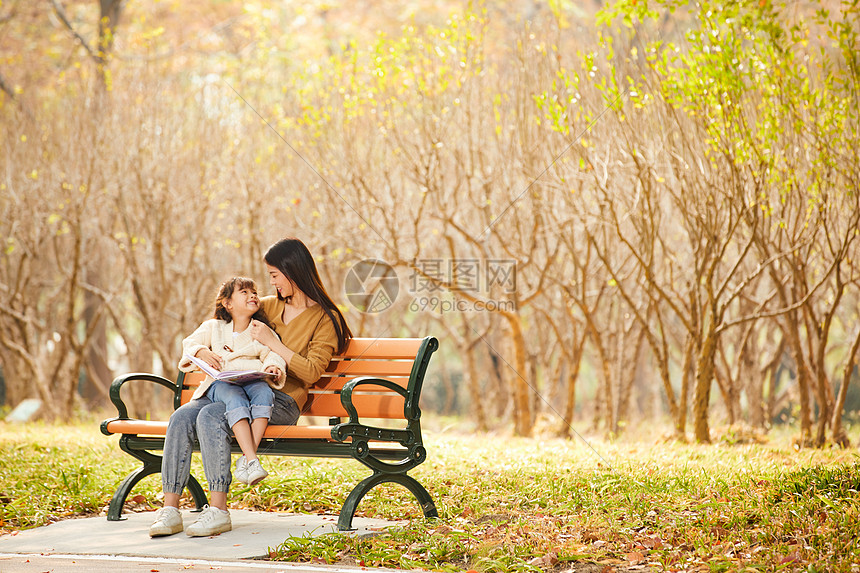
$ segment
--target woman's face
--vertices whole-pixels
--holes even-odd
[[[281,298],[288,298],[293,296],[297,290],[293,282],[288,279],[279,269],[270,265],[267,265],[268,271],[270,278],[270,284],[274,286]]]

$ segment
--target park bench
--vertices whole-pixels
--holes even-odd
[[[407,488],[417,499],[426,517],[437,517],[435,504],[426,489],[406,472],[422,463],[426,457],[421,435],[419,400],[427,365],[439,343],[434,337],[421,338],[351,339],[344,353],[333,357],[324,374],[313,386],[298,426],[269,425],[258,450],[260,454],[328,458],[353,458],[372,470],[372,474],[356,485],[347,496],[339,515],[338,530],[352,530],[352,520],[359,502],[368,491],[381,483],[397,483]],[[142,462],[142,466],[130,473],[120,484],[111,501],[107,517],[110,521],[120,520],[125,501],[134,486],[145,477],[161,472],[162,457],[151,452],[163,450],[167,421],[131,419],[120,394],[125,383],[142,381],[156,383],[174,392],[174,409],[187,402],[203,378],[201,372],[180,373],[176,382],[154,374],[134,373],[117,377],[110,387],[110,397],[118,411],[118,416],[101,422],[101,431],[106,435],[120,434],[119,445],[121,449]],[[187,486],[199,511],[207,502],[206,493],[192,474]],[[308,420],[324,418],[328,425],[306,425]],[[233,453],[242,452],[234,438],[232,448]]]

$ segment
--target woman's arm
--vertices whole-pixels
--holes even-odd
[[[330,362],[336,348],[337,340],[333,327],[331,327],[331,336],[325,335],[325,328],[320,328],[315,334],[320,336],[315,336],[309,343],[307,357],[295,353],[290,365],[289,370],[292,376],[302,382],[307,389],[318,381]],[[331,325],[331,321],[326,318],[325,322]]]
[[[288,373],[308,387],[315,383],[328,365],[337,347],[337,335],[331,320],[324,316],[317,325],[308,344],[307,356],[298,353],[287,347],[275,334],[261,323],[251,322],[251,333],[254,338],[266,345],[285,360]]]
[[[276,352],[266,345],[255,339],[255,343],[260,347],[259,357],[263,364],[263,370],[277,375],[277,385],[283,385],[286,374],[286,364],[284,359]]]
[[[289,369],[290,363],[292,358],[295,353],[283,344],[274,331],[273,331],[260,321],[252,320],[250,327],[251,337],[263,344],[284,359],[287,369]]]

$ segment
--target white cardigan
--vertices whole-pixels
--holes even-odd
[[[282,372],[286,372],[286,364],[283,358],[267,346],[252,338],[249,328],[234,337],[233,324],[219,319],[209,319],[201,324],[195,331],[182,342],[183,356],[178,365],[179,370],[189,373],[197,368],[186,356],[195,356],[200,349],[210,349],[224,360],[223,370],[264,370],[269,366],[277,366]],[[194,393],[191,399],[197,399],[203,396],[214,379],[207,376]]]

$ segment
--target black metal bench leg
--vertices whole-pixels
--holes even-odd
[[[115,493],[110,503],[107,516],[108,521],[117,521],[125,519],[121,517],[123,506],[128,495],[136,484],[146,477],[155,473],[160,473],[161,469],[160,464],[157,468],[150,465],[145,465],[128,475],[123,481]],[[194,499],[197,511],[201,511],[208,501],[205,491],[194,476],[190,476],[186,486]]]
[[[397,483],[407,488],[417,498],[425,517],[430,518],[439,516],[433,499],[424,487],[415,479],[405,474],[387,474],[377,473],[361,481],[349,494],[341,510],[338,521],[338,530],[343,531],[352,531],[352,520],[359,503],[366,493],[376,486],[383,483]]]
[[[121,514],[126,498],[135,485],[144,478],[155,473],[160,473],[161,470],[160,463],[156,466],[146,464],[129,474],[120,485],[111,500],[108,511],[107,517],[108,521],[117,521],[122,520]]]
[[[108,521],[118,521],[123,519],[121,516],[124,504],[128,495],[137,483],[149,475],[162,472],[162,457],[142,450],[136,450],[129,448],[126,440],[120,438],[120,448],[143,463],[141,467],[129,474],[121,483],[111,500],[107,516]],[[201,510],[208,502],[207,495],[197,479],[191,474],[186,485],[194,500],[197,511]]]
[[[207,496],[204,490],[196,478],[192,475],[191,475],[186,485],[187,488],[191,494],[195,502],[196,508],[197,511],[201,511],[208,502]]]

